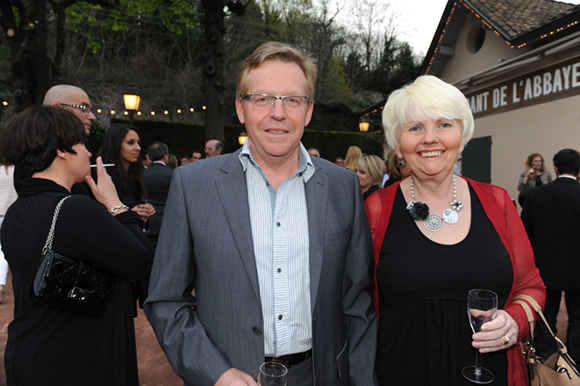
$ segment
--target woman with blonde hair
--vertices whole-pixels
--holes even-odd
[[[535,265],[531,246],[517,211],[507,191],[499,187],[475,181],[453,174],[454,164],[473,134],[474,120],[467,99],[457,88],[433,76],[420,76],[413,83],[394,92],[390,95],[383,111],[383,124],[388,144],[411,170],[409,177],[371,195],[365,202],[372,234],[376,265],[376,305],[379,312],[379,336],[377,369],[380,385],[436,385],[457,386],[473,384],[462,376],[462,370],[474,364],[476,348],[481,352],[482,366],[493,373],[494,385],[523,386],[527,384],[526,370],[518,342],[531,334],[523,307],[513,302],[515,295],[527,294],[543,306],[546,295],[544,284]],[[468,291],[479,288],[495,291],[499,298],[496,317],[482,325],[481,332],[473,333],[466,313]]]
[[[381,184],[385,171],[384,163],[382,159],[375,155],[365,155],[359,160],[355,171],[359,179],[362,193],[365,200],[368,196],[381,188],[380,184]]]
[[[349,170],[355,172],[359,159],[361,159],[363,155],[361,149],[357,146],[350,146],[347,152],[345,160],[345,167]]]

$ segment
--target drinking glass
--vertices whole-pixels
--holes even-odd
[[[484,289],[473,289],[469,291],[467,302],[467,311],[471,327],[474,333],[481,331],[481,326],[485,323],[492,320],[497,315],[498,299],[497,294],[492,291]],[[480,366],[480,354],[479,349],[476,349],[475,365],[464,367],[462,371],[463,376],[470,381],[477,384],[488,384],[494,381],[494,377],[492,372]]]
[[[257,383],[261,386],[287,386],[287,374],[288,370],[283,364],[274,362],[265,362],[260,366]]]

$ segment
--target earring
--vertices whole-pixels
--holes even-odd
[[[457,157],[456,158],[457,162],[461,162],[462,160],[462,154],[457,154]]]
[[[402,167],[406,164],[405,163],[404,160],[399,160],[398,163],[399,166]]]

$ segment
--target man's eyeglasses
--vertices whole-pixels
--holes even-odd
[[[213,148],[206,147],[205,149],[204,147],[204,151],[208,151],[217,150],[217,147],[213,147]]]
[[[83,110],[84,113],[89,114],[92,112],[90,107],[88,105],[80,104],[75,104],[59,103],[60,105],[69,107],[76,108]]]
[[[297,110],[304,108],[307,104],[307,102],[311,99],[307,96],[301,95],[295,95],[277,96],[266,94],[247,94],[242,96],[242,98],[250,102],[257,107],[264,109],[273,107],[276,101],[276,100],[280,99],[282,103],[282,106],[288,109]]]

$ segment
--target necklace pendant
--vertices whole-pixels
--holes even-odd
[[[457,211],[453,209],[449,208],[450,209],[445,209],[442,214],[442,217],[445,223],[452,225],[457,223],[459,219],[459,216]]]
[[[442,216],[441,216],[437,214],[429,214],[427,218],[423,221],[423,223],[426,229],[433,232],[439,231],[443,228],[444,224],[444,220],[443,220]]]

